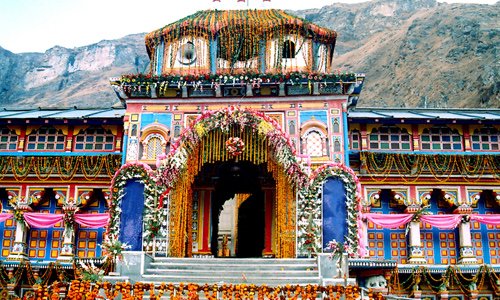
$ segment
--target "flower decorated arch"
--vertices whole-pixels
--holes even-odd
[[[108,226],[108,235],[111,240],[117,240],[120,234],[121,204],[125,194],[125,185],[131,180],[135,180],[144,185],[144,216],[143,221],[146,225],[143,233],[143,237],[146,241],[154,236],[160,227],[156,224],[162,214],[162,210],[160,205],[156,203],[159,196],[163,190],[162,187],[157,185],[155,174],[148,164],[137,162],[124,164],[115,174],[111,183],[111,188],[112,196],[108,204],[111,217]]]
[[[276,226],[280,231],[275,242],[277,249],[277,257],[295,257],[295,248],[296,222],[295,218],[287,218],[286,215],[296,215],[295,205],[285,205],[296,201],[295,195],[297,191],[304,188],[309,180],[305,168],[299,163],[294,144],[276,121],[262,112],[234,107],[233,106],[215,111],[208,111],[199,116],[181,135],[180,139],[172,147],[172,151],[158,162],[157,180],[169,193],[168,203],[170,207],[169,227],[174,234],[189,229],[188,224],[190,220],[189,213],[191,209],[187,200],[192,198],[191,190],[194,177],[204,163],[234,159],[230,156],[236,154],[242,159],[257,164],[266,163],[268,171],[272,173],[276,181],[276,207],[287,211],[277,212],[277,222],[282,226]],[[183,235],[177,234],[169,237],[170,256],[190,256],[190,250],[186,246]],[[231,150],[227,143],[238,151]],[[185,236],[191,236],[188,231]],[[244,146],[247,150],[241,151]],[[217,155],[211,155],[215,151]]]
[[[359,235],[358,225],[360,220],[358,211],[361,199],[361,187],[359,179],[351,168],[339,163],[332,163],[323,165],[316,169],[310,176],[310,181],[307,187],[301,190],[299,194],[297,227],[298,245],[299,254],[304,255],[309,255],[312,253],[319,253],[323,252],[321,240],[322,232],[322,198],[321,196],[322,188],[327,179],[332,177],[338,179],[343,182],[345,190],[345,202],[347,213],[347,235],[345,236],[346,242],[353,254],[357,254],[363,256],[364,245],[360,245],[361,239]]]
[[[249,128],[253,134],[257,134],[267,140],[273,157],[277,163],[283,166],[291,183],[298,187],[302,187],[306,185],[308,178],[306,171],[299,163],[297,159],[295,147],[287,133],[282,130],[280,125],[272,118],[259,111],[231,106],[215,111],[206,111],[196,119],[188,129],[183,132],[178,140],[172,147],[172,151],[159,161],[158,170],[158,182],[162,184],[167,188],[173,188],[186,169],[188,156],[193,152],[200,143],[203,137],[213,130],[218,129],[226,133],[230,133],[232,127],[237,126],[241,128]]]

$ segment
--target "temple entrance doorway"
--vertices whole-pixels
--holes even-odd
[[[211,179],[213,183],[213,190],[210,199],[211,204],[210,223],[210,254],[216,257],[262,257],[266,252],[266,231],[267,233],[267,244],[270,245],[272,226],[269,216],[267,224],[265,215],[272,216],[272,211],[274,180],[266,170],[265,165],[259,166],[249,162],[231,161],[212,165],[212,172],[200,172],[200,174],[207,173],[215,174]]]

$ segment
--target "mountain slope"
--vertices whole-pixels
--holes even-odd
[[[30,53],[14,54],[0,47],[0,105],[6,107],[71,107],[76,105],[81,108],[88,107],[110,107],[118,101],[109,84],[109,77],[130,73],[144,72],[149,63],[144,44],[144,34],[133,34],[117,40],[103,41],[87,46],[71,49],[56,46],[43,53]]]
[[[320,25],[333,29],[339,33],[334,64],[336,69],[366,73],[367,77],[358,106],[435,107],[500,107],[500,54],[500,5],[439,4],[434,0],[376,0],[357,4],[335,4],[318,9],[290,12]],[[14,54],[0,47],[0,107],[15,108],[44,107],[110,107],[119,101],[109,85],[109,78],[129,73],[146,72],[149,61],[144,44],[144,34],[133,34],[117,40],[102,41],[92,45],[71,49],[56,46],[43,53],[30,53]]]
[[[365,2],[357,7],[352,6],[326,7],[319,11],[303,11],[302,15],[309,20],[330,28],[335,28],[339,31],[338,54],[334,63],[337,68],[365,72],[367,77],[359,106],[436,107],[500,107],[499,53],[500,45],[500,5],[442,4],[438,5],[433,1],[386,1]],[[349,32],[346,36],[341,35],[343,31]]]

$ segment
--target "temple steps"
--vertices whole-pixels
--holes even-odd
[[[275,259],[253,258],[244,259],[228,258],[155,258],[146,267],[141,281],[145,282],[162,283],[160,282],[179,284],[177,283],[215,284],[250,284],[274,286],[280,285],[291,284],[295,285],[318,284],[320,281],[316,259]]]

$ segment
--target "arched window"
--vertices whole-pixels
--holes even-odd
[[[164,153],[164,140],[162,136],[157,134],[154,134],[147,137],[145,143],[144,142],[146,150],[147,149],[143,155],[144,159],[150,160],[154,160],[160,155]]]
[[[490,126],[486,126],[479,129],[475,129],[471,136],[472,144],[472,150],[480,151],[481,150],[491,150],[496,151],[500,150],[499,148],[500,142],[500,131],[495,128]]]
[[[142,130],[141,135],[141,147],[142,153],[140,156],[142,160],[155,161],[161,155],[166,153],[167,145],[169,141],[169,136],[170,132],[168,128],[162,124],[158,123],[154,123],[147,126]]]
[[[3,127],[4,128],[0,128],[0,150],[10,150],[12,151],[17,149],[18,136],[14,130],[10,130],[9,128]]]
[[[56,151],[63,151],[65,147],[66,137],[61,130],[57,130],[56,128],[52,127],[42,127],[37,130],[33,130],[28,136],[27,139],[26,150],[31,151],[45,151],[49,150]]]
[[[434,126],[436,127],[428,128],[424,129],[420,137],[421,141],[421,150],[462,150],[462,136],[455,130],[442,126]]]
[[[309,156],[314,157],[322,156],[323,154],[323,145],[322,138],[321,134],[317,131],[310,131],[306,136],[306,142],[307,152],[306,152]]]
[[[285,58],[295,58],[295,44],[293,41],[287,40],[283,42],[282,57]]]
[[[301,139],[301,152],[311,157],[318,157],[327,156],[328,154],[327,129],[326,124],[317,120],[311,120],[304,123],[300,129]]]
[[[111,132],[100,127],[92,127],[80,130],[75,139],[74,151],[110,151],[114,150],[115,140],[115,136]]]
[[[378,128],[374,128],[369,135],[369,148],[375,150],[411,150],[411,136],[406,129],[401,129],[395,126],[383,126]]]

